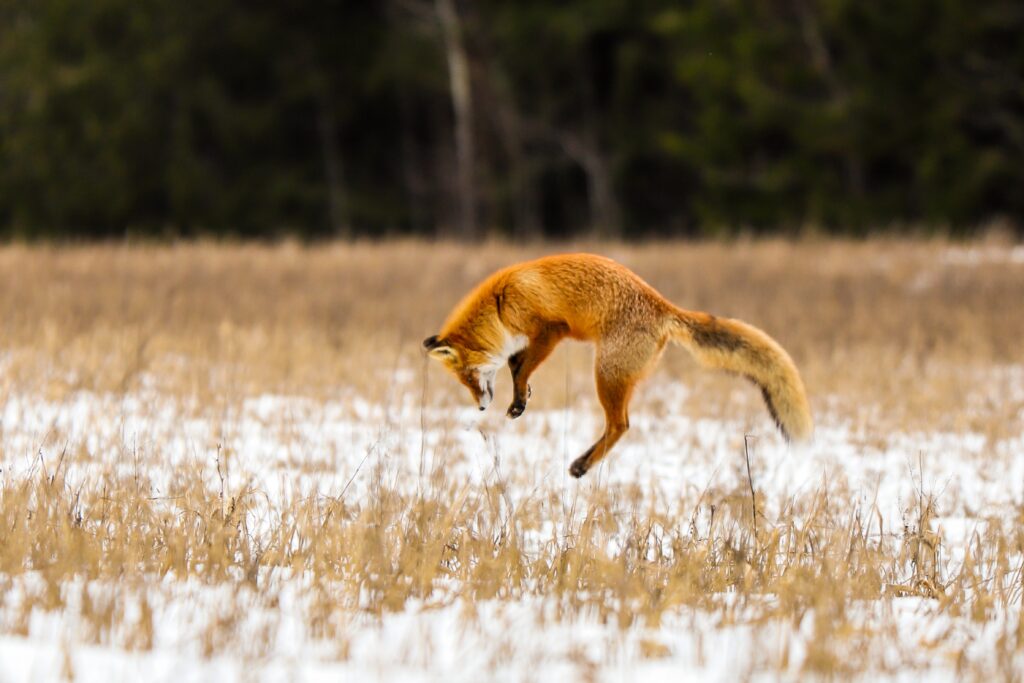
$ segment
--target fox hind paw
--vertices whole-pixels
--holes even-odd
[[[587,456],[582,456],[578,458],[570,465],[569,472],[574,478],[581,478],[588,470]]]

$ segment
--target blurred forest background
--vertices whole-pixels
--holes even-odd
[[[0,236],[15,238],[227,235],[243,237],[397,235],[563,237],[582,233],[611,237],[817,231],[857,234],[884,229],[934,230],[964,235],[993,220],[1020,230],[1024,218],[1024,5],[1020,0],[692,0],[686,3],[663,0],[327,0],[301,3],[217,0],[0,0]]]

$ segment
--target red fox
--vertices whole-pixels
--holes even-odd
[[[568,254],[542,258],[500,269],[471,291],[450,314],[440,333],[422,342],[432,358],[442,361],[469,390],[481,411],[493,400],[495,374],[507,361],[513,380],[513,400],[506,413],[510,419],[522,415],[530,396],[529,377],[564,337],[596,343],[595,372],[597,394],[605,413],[605,431],[598,441],[572,463],[569,472],[578,479],[604,457],[629,428],[628,404],[637,382],[652,370],[669,340],[684,346],[701,365],[745,375],[760,387],[770,414],[786,439],[807,439],[812,431],[812,420],[802,380],[789,355],[767,333],[741,321],[677,308],[632,271],[608,258],[587,254]]]

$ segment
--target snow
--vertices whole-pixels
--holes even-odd
[[[516,422],[503,419],[498,403],[483,415],[473,407],[450,409],[424,407],[414,373],[405,373],[393,399],[386,406],[346,394],[324,401],[299,396],[261,395],[211,410],[188,398],[166,396],[151,388],[126,396],[79,392],[57,402],[13,393],[0,408],[0,477],[16,482],[45,467],[52,471],[63,453],[87,452],[66,470],[71,488],[110,467],[128,476],[143,462],[153,497],[173,494],[177,469],[190,462],[203,466],[212,489],[219,486],[213,460],[223,457],[228,491],[258,486],[270,506],[286,497],[341,494],[354,501],[372,494],[368,463],[383,463],[393,484],[411,491],[436,467],[445,467],[449,479],[477,483],[504,479],[511,504],[540,490],[557,492],[567,509],[579,488],[636,484],[653,493],[668,515],[689,520],[695,511],[682,505],[710,487],[745,486],[744,435],[752,426],[728,418],[706,419],[634,409],[632,428],[609,459],[579,483],[567,476],[568,463],[596,437],[602,424],[593,406],[547,411],[530,409]],[[67,581],[61,588],[67,598],[61,611],[34,611],[20,636],[10,626],[11,609],[39,577],[31,573],[4,578],[8,587],[0,614],[0,683],[72,678],[83,681],[340,680],[419,681],[537,680],[676,681],[685,676],[710,680],[772,680],[779,676],[766,662],[789,661],[781,676],[796,676],[813,634],[813,609],[794,625],[777,621],[721,623],[715,615],[691,609],[673,611],[656,629],[637,625],[622,629],[585,613],[563,620],[550,618],[551,604],[540,598],[433,606],[412,603],[378,618],[354,612],[333,644],[312,636],[303,620],[302,578],[279,573],[264,578],[280,582],[280,603],[271,610],[255,601],[243,618],[250,639],[206,657],[198,636],[217,611],[240,601],[239,590],[169,579],[146,593],[154,623],[151,649],[120,647],[132,634],[123,631],[97,644],[84,637],[75,599],[87,587]],[[1015,519],[1024,496],[1024,433],[998,440],[968,430],[872,434],[835,416],[824,415],[811,445],[789,447],[772,432],[766,418],[750,441],[752,482],[768,501],[783,501],[829,482],[842,485],[883,520],[882,533],[898,533],[914,520],[913,502],[932,495],[941,503],[932,528],[942,536],[950,563],[962,562],[968,542],[995,519]],[[994,657],[995,643],[1017,617],[998,613],[983,623],[951,616],[930,599],[905,597],[863,605],[866,622],[891,609],[895,628],[869,680],[958,680],[953,641],[982,661]],[[86,589],[122,600],[129,625],[142,595],[131,587],[93,585]],[[660,393],[667,404],[681,405],[685,387],[670,386]],[[907,643],[922,643],[913,669],[900,668],[908,659]],[[925,645],[952,631],[937,653]],[[652,649],[665,656],[643,656]]]
[[[993,263],[1019,265],[1024,263],[1024,246],[1018,245],[1011,246],[977,246],[949,247],[942,251],[941,261],[950,264],[972,266],[984,265]]]

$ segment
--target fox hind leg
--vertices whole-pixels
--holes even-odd
[[[605,412],[605,431],[597,441],[570,465],[570,474],[577,478],[581,477],[592,467],[601,460],[629,428],[628,403],[635,385],[631,378],[617,378],[598,373],[597,388],[599,397]]]
[[[616,351],[614,346],[610,349],[599,348],[596,359],[595,376],[597,393],[605,413],[605,429],[598,441],[572,463],[569,470],[573,477],[580,478],[607,454],[629,428],[628,406],[636,385],[655,365],[666,342],[652,339],[639,343],[634,339],[624,346],[628,351]]]

